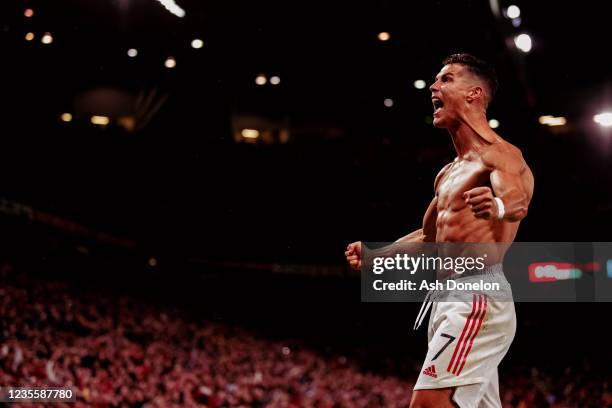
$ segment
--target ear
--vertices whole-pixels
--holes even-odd
[[[482,87],[478,86],[473,86],[468,92],[468,94],[466,98],[469,103],[482,98],[484,97],[484,92]]]

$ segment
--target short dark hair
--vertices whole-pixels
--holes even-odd
[[[456,53],[458,54],[453,54],[444,59],[443,65],[454,64],[460,64],[466,66],[470,72],[484,81],[489,89],[489,99],[488,103],[490,103],[497,91],[498,83],[497,75],[494,69],[486,62],[468,53]]]

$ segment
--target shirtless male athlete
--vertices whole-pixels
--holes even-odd
[[[520,150],[503,139],[490,128],[485,113],[496,91],[497,83],[495,72],[484,62],[468,54],[454,54],[445,59],[441,70],[430,87],[434,112],[433,126],[449,130],[457,156],[439,172],[434,183],[435,195],[423,218],[422,228],[395,241],[408,243],[429,242],[511,243],[515,238],[520,222],[527,214],[534,187],[533,175],[523,158]],[[487,296],[475,295],[473,302],[433,302],[428,331],[428,353],[413,394],[410,408],[462,408],[501,407],[498,382],[497,367],[509,348],[515,334],[516,318],[513,302],[500,302]],[[345,257],[353,269],[361,269],[362,255],[362,242],[348,244]],[[490,270],[504,278],[500,263]]]

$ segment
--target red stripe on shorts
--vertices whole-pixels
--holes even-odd
[[[449,364],[446,371],[450,372],[458,351],[461,345],[465,335],[465,333],[467,329],[474,314],[476,307],[476,295],[474,295],[473,302],[472,310],[471,313],[468,318],[464,327],[459,340],[454,350],[453,355]]]
[[[484,304],[483,311],[480,317],[478,325],[474,334],[470,340],[470,343],[462,360],[462,362],[457,372],[457,375],[461,375],[460,374],[466,362],[467,357],[469,354],[473,344],[474,340],[480,329],[484,319],[487,309],[487,297],[484,295],[481,296],[484,298]]]
[[[461,357],[462,357],[465,351],[470,338],[476,325],[481,308],[482,300],[479,295],[473,295],[478,298],[478,301],[475,315],[473,317],[470,322],[470,326],[462,344],[457,360],[455,362],[452,372],[457,376],[457,370],[459,365],[461,361]]]

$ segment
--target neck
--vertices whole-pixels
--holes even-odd
[[[493,132],[488,124],[487,118],[484,110],[480,111],[469,111],[461,113],[455,125],[447,130],[450,134],[456,151],[459,158],[463,157],[469,154],[478,152],[481,148],[493,143],[498,139],[497,135]]]

